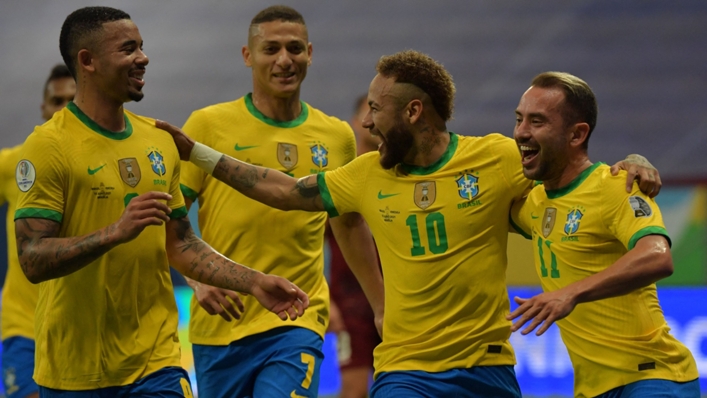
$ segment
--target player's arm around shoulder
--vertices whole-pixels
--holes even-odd
[[[156,121],[157,127],[171,133],[179,152],[181,159],[190,161],[217,179],[225,183],[250,198],[275,208],[285,210],[323,211],[324,207],[317,182],[317,175],[312,175],[296,179],[276,170],[252,165],[233,158],[197,142],[188,136],[180,129],[164,121]]]

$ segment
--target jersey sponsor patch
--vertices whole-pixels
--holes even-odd
[[[36,173],[35,168],[32,163],[28,160],[23,159],[18,162],[16,169],[16,181],[19,189],[23,192],[27,192],[33,185],[36,179]]]
[[[634,212],[634,217],[638,218],[641,217],[648,217],[652,215],[652,209],[648,203],[644,199],[639,196],[629,196],[629,202]]]
[[[135,187],[139,182],[141,178],[141,173],[139,165],[136,158],[126,158],[118,160],[118,161],[121,178],[125,183],[131,187]]]
[[[277,158],[279,163],[288,170],[290,170],[297,164],[298,160],[298,153],[297,146],[293,144],[287,143],[278,143],[277,152]]]
[[[543,218],[542,227],[543,236],[546,238],[550,235],[554,226],[556,218],[557,210],[556,208],[551,208],[546,208]]]
[[[423,181],[425,182],[420,182],[415,185],[414,194],[414,201],[417,206],[423,210],[424,210],[434,203],[436,196],[436,183],[433,181]]]

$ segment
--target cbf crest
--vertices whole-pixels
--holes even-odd
[[[554,227],[557,213],[557,209],[551,207],[545,209],[545,211],[542,222],[542,231],[544,238],[548,238]]]
[[[166,166],[164,163],[164,159],[159,149],[155,148],[149,148],[147,156],[151,163],[152,171],[159,176],[162,176],[166,174]]]
[[[288,170],[291,170],[297,164],[298,160],[298,155],[297,146],[293,144],[287,143],[278,143],[277,152],[277,158],[279,163]]]
[[[578,206],[569,210],[564,228],[565,235],[570,235],[576,233],[580,226],[580,222],[586,210],[582,206]]]
[[[310,147],[311,157],[314,164],[320,169],[322,169],[328,166],[328,150],[320,143],[316,143]]]
[[[464,173],[456,180],[458,192],[461,198],[469,201],[476,197],[479,194],[478,177],[468,173]]]
[[[141,178],[141,173],[140,168],[138,162],[136,158],[126,158],[118,160],[118,161],[121,178],[125,183],[131,187],[135,187],[139,182]]]
[[[423,181],[425,182],[420,182],[415,185],[414,194],[414,201],[416,205],[420,208],[424,210],[433,204],[436,198],[436,183],[433,181]]]

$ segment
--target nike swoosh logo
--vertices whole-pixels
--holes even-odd
[[[249,149],[259,147],[257,146],[239,146],[237,143],[234,148],[237,151],[241,151]]]
[[[531,217],[532,219],[536,219],[540,217],[539,216],[535,216],[535,215],[531,213]]]
[[[93,175],[103,168],[106,165],[104,164],[94,169],[91,169],[89,165],[88,169],[88,173],[89,175]]]
[[[378,199],[384,199],[395,196],[399,195],[399,193],[389,194],[383,194],[381,189],[378,194]]]

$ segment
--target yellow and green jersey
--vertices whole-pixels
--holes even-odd
[[[556,190],[545,190],[543,186],[535,186],[524,205],[514,205],[512,216],[519,230],[532,239],[536,266],[544,291],[555,291],[606,269],[633,248],[638,240],[648,235],[662,235],[669,239],[659,209],[654,200],[641,193],[636,184],[630,194],[625,191],[626,172],[612,177],[609,166],[597,162],[585,170],[566,187]],[[575,370],[575,395],[582,397],[593,397],[617,387],[645,379],[664,379],[682,382],[696,379],[698,375],[695,361],[688,349],[670,334],[657,297],[655,283],[622,296],[579,304],[568,317],[557,322]]]
[[[181,366],[177,331],[178,317],[166,253],[166,231],[164,226],[148,226],[136,239],[116,247],[78,271],[40,284],[35,326],[36,351],[34,380],[41,386],[65,390],[83,390],[130,384],[166,366]],[[179,186],[180,158],[170,135],[154,127],[154,120],[125,112],[126,130],[120,133],[112,133],[102,128],[90,119],[72,102],[44,125],[36,127],[23,146],[17,167],[16,180],[20,191],[15,218],[41,218],[61,223],[59,237],[74,237],[91,233],[118,221],[131,198],[150,191],[168,192],[173,197],[167,204],[173,210],[169,217],[185,217],[186,210]]]
[[[0,314],[1,332],[2,340],[17,336],[34,339],[34,312],[36,307],[39,287],[29,282],[25,276],[19,264],[15,236],[14,216],[17,200],[18,190],[15,176],[21,148],[21,144],[12,148],[3,149],[0,153],[0,203],[8,203],[6,220],[8,263],[7,273],[2,292],[2,310]]]
[[[309,295],[310,305],[304,316],[286,324],[275,315],[265,309],[251,296],[242,297],[246,310],[241,319],[226,323],[221,317],[209,315],[193,298],[191,305],[190,338],[192,343],[207,345],[227,345],[236,340],[279,327],[292,325],[309,329],[323,336],[328,322],[329,308],[329,291],[323,273],[323,239],[326,217],[325,212],[281,211],[267,206],[246,197],[210,176],[192,164],[184,162],[182,176],[182,189],[185,196],[199,202],[198,220],[203,239],[218,251],[233,260],[263,272],[281,276],[293,282]],[[303,102],[301,115],[291,122],[280,122],[267,118],[255,108],[249,94],[235,101],[213,105],[194,112],[184,125],[184,131],[196,140],[228,155],[251,164],[272,168],[298,178],[322,171],[335,169],[351,161],[356,153],[354,133],[346,123],[327,115]]]
[[[507,238],[509,229],[508,215],[513,202],[520,199],[531,188],[531,182],[523,177],[518,151],[513,140],[498,134],[481,137],[464,137],[451,133],[447,152],[434,164],[427,167],[405,167],[407,175],[380,167],[378,151],[363,155],[342,168],[318,175],[319,189],[330,217],[349,212],[361,213],[370,227],[378,247],[384,279],[385,295],[385,312],[382,343],[373,351],[376,376],[382,372],[414,370],[434,372],[488,365],[514,365],[515,357],[509,342],[511,323],[504,318],[509,312],[509,301],[505,283]]]

